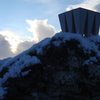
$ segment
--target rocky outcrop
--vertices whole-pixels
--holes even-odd
[[[77,34],[73,34],[69,35],[65,33],[59,33],[52,37],[51,39],[44,41],[41,42],[42,45],[48,40],[49,42],[44,45],[45,46],[39,47],[35,46],[35,49],[29,49],[26,54],[32,57],[35,56],[40,60],[40,62],[32,65],[31,64],[26,67],[23,67],[20,72],[16,77],[8,77],[6,81],[2,83],[2,87],[4,88],[6,87],[7,94],[6,92],[2,99],[3,100],[100,100],[100,59],[99,54],[100,46],[100,42],[95,40],[96,36],[88,39]],[[3,75],[9,72],[9,67],[3,67],[0,73],[0,77],[3,78]],[[14,66],[14,63],[21,59],[20,57],[19,59],[15,60],[14,61],[10,66]],[[28,73],[27,74],[23,76],[23,73],[28,71]],[[83,44],[85,42],[88,44]]]

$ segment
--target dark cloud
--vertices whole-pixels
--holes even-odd
[[[20,42],[17,47],[17,52],[14,53],[12,52],[10,47],[11,47],[10,43],[6,40],[5,41],[5,36],[0,35],[0,60],[6,58],[15,56],[24,51],[31,47],[32,45],[36,43],[36,41],[28,41]]]
[[[14,53],[12,52],[10,46],[11,48],[11,46],[7,40],[5,40],[5,37],[1,35],[0,36],[0,59],[1,59],[14,56]]]
[[[32,46],[32,45],[36,43],[35,41],[25,41],[20,43],[19,43],[17,47],[17,51],[16,54],[18,54],[26,50]]]

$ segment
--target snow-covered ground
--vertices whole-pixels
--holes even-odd
[[[99,45],[95,43],[100,42],[100,36],[96,35],[97,36],[92,36],[88,38],[84,37],[79,34],[68,33],[64,32],[59,32],[61,33],[54,34],[56,35],[51,38],[47,38],[38,43],[34,45],[29,49],[14,57],[4,61],[5,60],[0,61],[0,72],[5,68],[9,69],[8,70],[8,72],[6,72],[3,76],[3,78],[0,78],[0,98],[3,98],[3,95],[8,92],[6,92],[6,88],[3,88],[2,85],[9,77],[15,78],[16,77],[19,75],[20,72],[22,75],[23,76],[27,75],[30,70],[26,71],[21,73],[21,70],[28,66],[40,63],[42,62],[35,56],[31,56],[27,54],[30,52],[37,51],[37,54],[41,54],[42,56],[43,52],[43,47],[44,47],[49,44],[50,44],[51,40],[51,39],[55,39],[57,40],[53,42],[54,45],[58,47],[59,47],[59,46],[61,43],[66,41],[67,40],[74,39],[80,41],[80,44],[78,45],[81,49],[82,47],[84,51],[84,53],[86,53],[90,54],[91,52],[91,50],[97,53],[97,55],[95,56],[100,57],[100,51],[98,50],[99,46]],[[96,57],[91,57],[90,59],[85,61],[84,64],[89,64],[90,60],[92,64],[92,61],[98,62],[97,61]]]

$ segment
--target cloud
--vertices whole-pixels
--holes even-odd
[[[9,42],[10,46],[12,52],[15,52],[18,44],[19,43],[22,41],[18,39],[21,37],[18,36],[13,32],[6,30],[2,30],[4,31],[0,31],[0,34],[5,37],[5,41],[6,40]]]
[[[98,11],[99,10],[100,12],[100,8],[98,4],[100,4],[100,0],[84,0],[81,4],[73,5],[69,5],[66,10],[68,11],[68,10],[80,7],[86,8],[92,10]]]
[[[16,50],[17,52],[16,51],[17,54],[20,53],[25,50],[29,48],[34,44],[42,40],[47,37],[51,37],[55,34],[55,30],[53,26],[47,24],[47,19],[45,20],[32,20],[34,21],[30,20],[26,20],[26,21],[30,26],[31,27],[26,29],[29,29],[27,30],[33,33],[33,38],[27,36],[25,37],[31,40],[29,41],[21,41],[18,45]]]
[[[3,59],[8,57],[12,57],[19,54],[20,53],[26,50],[36,43],[47,37],[50,37],[54,35],[55,34],[55,30],[53,26],[47,24],[47,19],[45,20],[32,20],[34,21],[30,20],[26,20],[26,21],[30,26],[30,28],[27,28],[29,31],[33,33],[33,37],[25,36],[23,37],[16,35],[16,33],[6,30],[0,31],[0,59]],[[23,40],[24,38],[24,42]]]
[[[11,47],[10,43],[5,39],[5,36],[0,35],[0,59],[1,59],[14,56],[14,53],[12,52],[10,47]]]
[[[54,35],[55,34],[55,30],[53,26],[49,25],[47,25],[47,19],[45,20],[32,20],[34,21],[30,20],[26,20],[26,21],[30,26],[31,27],[26,29],[29,29],[27,30],[33,33],[34,39],[37,39],[39,41],[47,37],[50,37]]]
[[[17,51],[16,54],[18,54],[26,50],[32,46],[32,45],[36,43],[36,41],[32,40],[34,41],[28,41],[20,42],[17,47]]]
[[[100,12],[100,3],[95,6],[94,5],[94,9],[95,9]]]
[[[0,59],[3,59],[9,57],[13,57],[22,52],[25,50],[26,50],[34,44],[37,43],[37,40],[36,40],[31,37],[26,36],[24,37],[18,36],[13,32],[6,30],[2,31],[0,31]],[[30,41],[22,41],[22,39],[25,39]]]

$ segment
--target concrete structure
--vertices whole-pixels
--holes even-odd
[[[81,8],[78,8],[76,9],[62,13],[63,14],[59,14],[59,18],[62,31],[67,32],[78,33],[83,35],[83,34],[87,37],[91,36],[92,35],[97,35],[99,33],[100,19],[100,13],[96,12]]]

